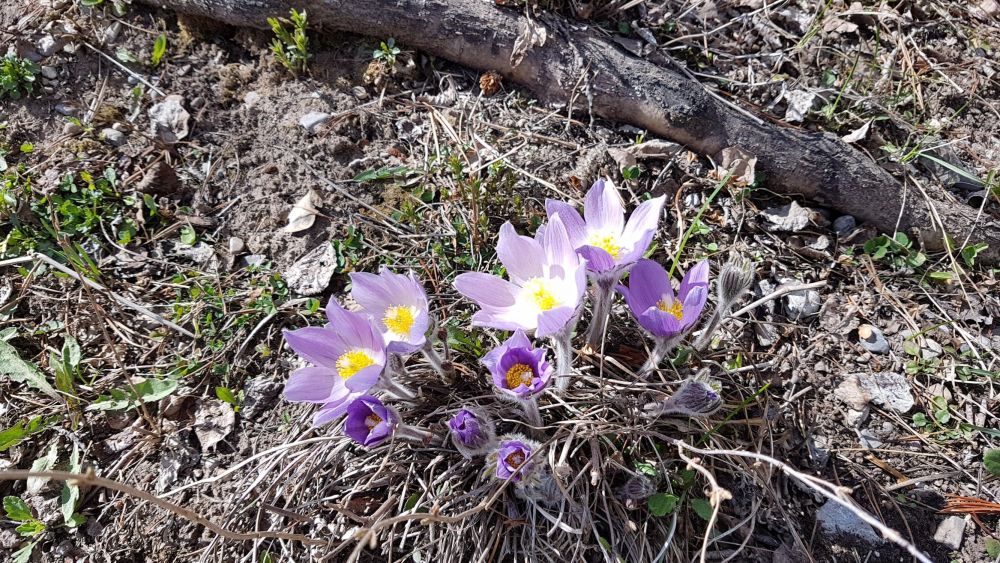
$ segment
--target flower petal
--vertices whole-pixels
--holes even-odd
[[[366,392],[372,388],[377,382],[385,366],[376,364],[362,369],[357,372],[349,378],[345,380],[344,385],[353,392]]]
[[[708,260],[702,260],[687,272],[682,280],[678,290],[678,298],[685,302],[687,294],[692,288],[700,286],[706,288],[708,287],[709,268],[709,264]]]
[[[505,267],[511,280],[517,283],[535,277],[541,276],[543,271],[543,252],[538,242],[532,238],[518,235],[510,222],[505,222],[501,227],[496,251],[498,257]]]
[[[579,260],[575,248],[570,242],[565,226],[560,215],[556,215],[551,218],[545,231],[542,243],[542,248],[545,254],[545,262],[549,265],[560,265],[567,269],[579,265]]]
[[[623,293],[630,308],[637,317],[648,308],[653,307],[665,295],[673,295],[669,276],[665,269],[654,261],[642,259],[637,261],[630,271],[627,290]]]
[[[647,330],[652,336],[664,338],[675,336],[683,330],[681,323],[674,315],[660,310],[655,305],[636,317],[641,326]]]
[[[335,370],[323,367],[306,367],[294,371],[290,376],[284,388],[284,395],[287,401],[298,402],[323,403],[329,402],[337,387],[344,388],[337,383],[339,378]]]
[[[343,415],[347,411],[348,407],[351,403],[351,395],[344,400],[336,401],[325,404],[315,414],[313,420],[313,427],[319,427],[335,420]]]
[[[374,327],[370,318],[365,314],[349,311],[342,307],[335,299],[331,299],[325,309],[330,322],[325,328],[335,330],[342,339],[344,343],[350,347],[360,347],[375,351],[381,355],[384,351],[384,342],[380,332]]]
[[[334,369],[336,361],[345,351],[342,340],[333,330],[323,327],[305,327],[297,330],[283,332],[284,339],[292,349],[301,357],[313,364]]]
[[[682,304],[682,325],[685,329],[695,324],[700,316],[705,304],[707,300],[708,291],[707,286],[698,285],[690,288]]]
[[[454,282],[454,286],[459,293],[483,307],[496,308],[504,308],[513,306],[519,291],[519,286],[493,275],[477,272],[467,272],[457,276]]]
[[[647,236],[655,234],[665,201],[665,195],[641,203],[631,214],[624,228],[622,235],[622,243],[635,251],[637,245]],[[645,252],[648,242],[639,251],[640,255]]]
[[[585,216],[587,228],[592,231],[608,232],[617,234],[622,232],[624,225],[624,217],[625,211],[623,202],[614,184],[609,180],[598,179],[593,185],[586,195],[585,204]]]
[[[578,211],[572,206],[564,202],[550,199],[547,199],[545,203],[546,212],[549,219],[558,214],[561,218],[566,229],[569,238],[572,245],[576,248],[584,244],[587,234],[586,224]]]
[[[353,272],[349,274],[352,285],[351,296],[367,313],[377,319],[381,319],[386,308],[393,305],[394,299],[380,275],[364,272]]]
[[[544,338],[557,333],[567,326],[575,314],[575,309],[570,307],[559,307],[543,312],[538,315],[538,326],[535,333],[537,338]]]
[[[536,329],[535,318],[524,315],[519,308],[509,307],[511,308],[486,308],[474,314],[471,320],[473,326],[478,326],[492,328],[500,330],[515,330],[520,329],[528,331]]]
[[[587,266],[590,271],[597,272],[605,272],[615,267],[615,259],[604,249],[597,247],[588,245],[584,245],[577,249],[580,256],[587,260]]]

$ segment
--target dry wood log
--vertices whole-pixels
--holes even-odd
[[[898,228],[918,237],[929,251],[944,249],[944,232],[958,244],[986,242],[990,247],[978,257],[985,263],[1000,263],[1000,223],[988,216],[977,217],[977,209],[922,193],[916,187],[906,186],[859,151],[828,133],[816,133],[760,122],[712,97],[700,84],[682,75],[667,58],[655,53],[648,60],[634,57],[597,31],[552,15],[529,18],[523,10],[499,7],[489,0],[296,0],[295,7],[308,10],[310,21],[329,29],[393,38],[402,44],[474,69],[496,70],[544,102],[565,104],[574,99],[598,116],[640,127],[706,155],[715,155],[726,147],[738,147],[758,157],[757,169],[766,175],[766,187],[780,193],[796,194],[854,216],[888,233]],[[291,4],[281,0],[139,0],[146,3],[239,26],[266,27],[266,17],[286,15]],[[515,58],[515,47],[526,43],[530,45]]]

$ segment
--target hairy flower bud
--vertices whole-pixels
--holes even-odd
[[[671,396],[662,402],[646,404],[645,409],[647,416],[680,415],[695,417],[706,417],[712,415],[722,407],[723,401],[716,388],[705,382],[693,379],[689,379],[683,383],[679,389]]]
[[[753,268],[748,260],[736,257],[729,260],[722,266],[717,287],[718,293],[718,307],[728,314],[728,308],[734,304],[748,291],[753,280],[754,274]]]
[[[458,451],[465,457],[470,459],[476,456],[484,455],[496,446],[496,436],[493,422],[482,412],[477,409],[462,408],[447,422],[452,441]]]

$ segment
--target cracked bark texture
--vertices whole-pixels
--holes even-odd
[[[674,69],[672,62],[655,52],[650,59],[637,58],[583,24],[548,15],[529,20],[522,10],[498,7],[488,0],[297,0],[294,7],[307,10],[311,22],[326,29],[365,34],[379,38],[392,37],[402,44],[474,69],[495,70],[548,104],[567,104],[573,96],[597,116],[643,128],[706,155],[715,155],[725,147],[736,146],[758,157],[757,170],[766,175],[765,187],[780,193],[799,195],[867,222],[887,233],[897,228],[917,236],[930,251],[944,249],[944,231],[958,244],[986,242],[990,247],[978,256],[983,263],[1000,263],[1000,223],[986,214],[977,221],[977,210],[962,204],[924,196],[916,188],[904,185],[867,156],[828,133],[815,133],[756,121],[709,95],[701,85]],[[145,3],[238,26],[266,28],[266,17],[286,16],[291,3],[277,0],[139,0]],[[545,44],[530,48],[517,66],[510,63],[516,40],[531,25],[545,28]]]

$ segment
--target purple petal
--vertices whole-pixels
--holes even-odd
[[[523,313],[513,308],[486,308],[474,314],[471,320],[473,326],[478,326],[492,328],[500,330],[514,330],[521,329],[530,331],[535,329],[535,325],[529,323],[538,322],[534,319],[525,317]]]
[[[680,333],[683,328],[680,321],[673,315],[660,310],[655,306],[648,309],[637,317],[638,322],[651,334],[658,337],[670,337]]]
[[[606,231],[617,234],[623,232],[625,208],[617,190],[611,181],[599,179],[587,193],[585,201],[585,218],[588,229],[592,231]]]
[[[628,249],[619,256],[618,261],[619,265],[625,266],[629,266],[636,261],[642,258],[642,257],[649,248],[656,231],[649,231],[632,244]]]
[[[569,323],[575,313],[575,309],[570,307],[559,307],[543,312],[538,315],[538,325],[535,333],[537,338],[544,338],[560,331]]]
[[[376,364],[362,369],[357,372],[349,378],[345,380],[344,385],[353,392],[366,392],[373,387],[384,369],[383,365]]]
[[[545,260],[548,265],[561,265],[565,267],[569,267],[576,266],[579,262],[574,246],[571,244],[565,227],[560,215],[556,215],[551,218],[545,231],[542,246],[545,253]]]
[[[639,251],[640,255],[644,252],[657,228],[659,219],[665,202],[665,195],[641,203],[631,214],[624,228],[622,235],[622,242],[624,246],[631,247],[634,252],[643,239],[648,240]]]
[[[347,411],[348,407],[351,403],[350,396],[345,400],[331,402],[323,405],[320,410],[315,413],[313,420],[313,427],[318,427],[326,424],[340,417]]]
[[[518,329],[514,333],[504,344],[509,348],[515,347],[524,348],[532,348],[532,343],[523,330]]]
[[[349,274],[352,283],[351,296],[367,313],[378,319],[382,317],[386,308],[393,304],[393,297],[380,276],[374,274],[362,272],[353,272]]]
[[[637,261],[630,271],[627,290],[623,293],[630,308],[637,316],[649,308],[655,306],[664,295],[674,295],[668,274],[664,268],[654,261],[645,259]]]
[[[699,286],[691,287],[683,302],[682,307],[683,314],[682,317],[683,321],[682,324],[685,329],[695,324],[703,309],[707,299],[708,291],[706,286]]]
[[[587,266],[590,271],[597,272],[604,272],[615,268],[615,259],[604,249],[597,247],[588,245],[584,245],[577,249],[580,256],[587,260]]]
[[[518,286],[494,275],[477,272],[467,272],[457,276],[454,282],[454,286],[459,293],[483,307],[498,308],[505,308],[513,306],[519,290]]]
[[[373,326],[370,318],[364,314],[348,311],[332,298],[325,309],[330,322],[325,327],[336,331],[347,345],[351,347],[361,347],[380,353],[384,352],[384,343],[380,332]]]
[[[309,362],[316,365],[331,368],[335,367],[336,360],[344,353],[344,346],[341,338],[329,328],[321,327],[306,327],[292,331],[284,331],[283,336],[290,347],[300,356]]]
[[[678,290],[678,296],[683,302],[687,294],[692,288],[700,286],[707,288],[708,284],[709,268],[709,264],[708,260],[703,260],[687,272],[682,280]]]
[[[547,199],[545,205],[547,215],[549,219],[558,214],[561,218],[566,229],[571,244],[576,248],[582,245],[586,239],[586,224],[578,211],[572,206],[564,202],[555,200]]]
[[[518,235],[510,223],[506,221],[501,228],[496,251],[498,257],[505,267],[511,280],[515,282],[522,282],[528,279],[541,276],[543,272],[543,252],[537,241],[531,238]]]
[[[330,401],[335,389],[344,387],[337,384],[339,378],[335,370],[323,367],[306,367],[294,371],[289,378],[284,389],[284,396],[288,401],[297,402],[325,403]]]

